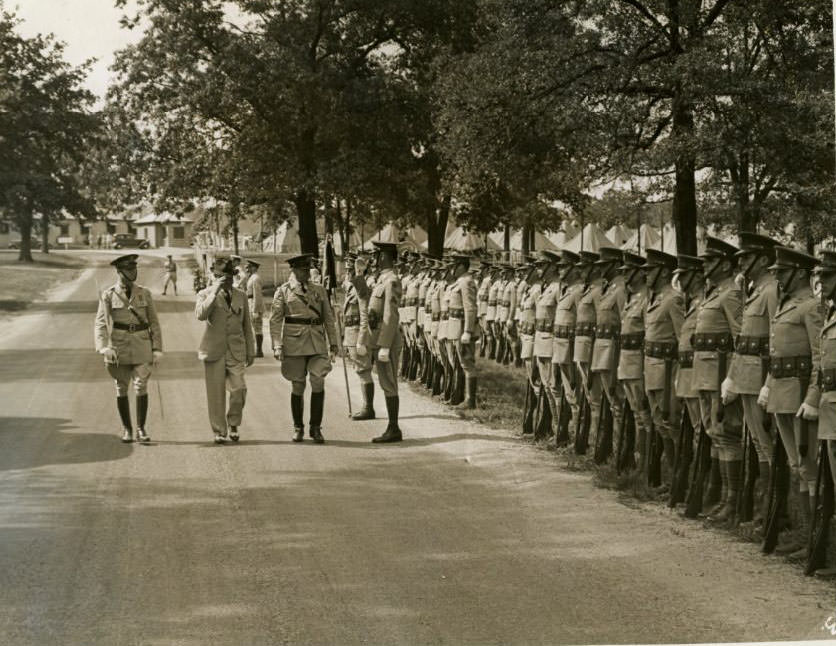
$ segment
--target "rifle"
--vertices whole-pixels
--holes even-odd
[[[777,543],[778,534],[782,528],[783,522],[785,516],[790,479],[790,473],[786,451],[782,441],[780,432],[776,432],[776,437],[773,452],[772,470],[768,495],[768,510],[764,525],[764,540],[762,551],[766,554],[772,553]]]
[[[744,470],[742,491],[738,499],[735,515],[738,522],[747,522],[752,520],[754,508],[754,494],[755,482],[759,473],[758,459],[756,453],[751,431],[744,419],[744,445],[743,466]]]
[[[828,545],[831,519],[834,513],[834,487],[828,453],[827,440],[821,440],[820,445],[813,515],[809,539],[808,559],[805,569],[805,575],[811,575],[815,570],[823,568],[826,564],[826,553]]]
[[[602,392],[602,403],[601,410],[596,431],[594,459],[595,464],[601,464],[605,463],[612,453],[613,435],[613,417],[611,404],[607,395]]]
[[[532,435],[535,431],[535,421],[538,403],[537,391],[542,385],[539,379],[539,372],[536,363],[532,367],[532,372],[527,377],[525,404],[523,412],[523,426],[522,431],[523,435]]]
[[[648,429],[648,437],[647,484],[651,487],[659,487],[662,483],[662,456],[664,449],[664,445],[661,435],[655,428]]]
[[[686,405],[682,407],[682,411],[680,423],[680,433],[678,447],[675,458],[674,470],[672,476],[669,504],[669,508],[674,508],[677,504],[685,501],[690,465],[693,459],[693,435],[694,431]]]
[[[686,518],[697,518],[698,514],[702,511],[702,505],[705,481],[711,466],[711,441],[702,425],[700,424],[698,443],[695,462],[690,485],[686,498],[686,509],[684,514]]]
[[[616,444],[616,472],[619,474],[634,467],[635,465],[634,453],[635,435],[635,421],[633,412],[628,400],[626,397],[622,405],[622,412]]]
[[[579,388],[580,392],[579,397],[581,398],[580,407],[580,418],[575,439],[575,453],[578,455],[584,455],[588,447],[589,434],[591,421],[591,408],[582,386]]]
[[[553,413],[551,409],[550,401],[546,386],[541,381],[538,394],[537,415],[537,419],[534,430],[535,440],[549,437],[552,433]]]
[[[569,403],[566,394],[565,387],[562,383],[562,377],[556,374],[556,378],[561,378],[560,396],[557,415],[557,425],[555,441],[558,447],[568,444],[570,440],[569,427],[569,423],[571,416],[571,412],[569,408]],[[558,368],[555,364],[555,371],[558,372]]]

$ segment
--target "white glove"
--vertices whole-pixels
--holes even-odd
[[[356,352],[357,356],[366,356],[367,352],[367,349],[365,345],[359,344],[357,345],[356,346]]]
[[[152,352],[153,357],[152,360],[152,364],[156,366],[160,360],[164,355],[165,354],[161,351],[156,350]]]
[[[766,408],[768,403],[769,397],[769,388],[766,384],[761,389],[758,398],[757,402],[761,407]]]
[[[274,348],[273,352],[274,356],[275,359],[279,361],[283,361],[284,356],[283,353],[283,349],[282,345]]]
[[[721,400],[723,404],[727,404],[733,401],[737,398],[738,394],[730,390],[733,384],[730,378],[727,376],[721,384]]]
[[[390,357],[390,352],[389,348],[380,348],[378,355],[378,360],[381,362],[388,362]]]
[[[471,334],[468,332],[464,332],[461,336],[460,340],[462,344],[469,344],[471,341]]]
[[[114,348],[110,347],[104,347],[98,352],[104,356],[106,363],[117,363],[117,354]]]
[[[796,417],[802,418],[808,421],[814,421],[818,419],[819,415],[819,409],[806,403],[802,403],[796,415]]]

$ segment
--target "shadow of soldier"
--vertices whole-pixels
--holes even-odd
[[[114,434],[65,432],[77,427],[72,425],[70,420],[58,418],[30,417],[0,417],[0,471],[27,469],[50,465],[67,464],[79,464],[123,459],[129,456],[133,450],[131,445],[121,443],[118,437]]]

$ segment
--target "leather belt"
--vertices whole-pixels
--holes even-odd
[[[497,300],[493,299],[495,300],[488,300],[488,305],[491,307],[496,307],[497,305]]]
[[[521,323],[520,328],[520,333],[527,335],[533,335],[535,331],[536,326],[534,322],[530,321],[526,321]]]
[[[546,332],[551,333],[553,330],[553,324],[551,320],[547,319],[537,319],[535,322],[535,327],[536,331],[541,332]]]
[[[449,317],[449,310],[446,310],[439,313],[440,315],[440,319],[443,320],[447,320]]]
[[[667,341],[645,341],[644,349],[646,357],[661,359],[674,359],[678,358],[678,347],[675,341],[665,342]]]
[[[434,321],[439,321],[441,318],[441,313],[439,312],[433,312],[431,316],[431,320]]]
[[[597,325],[595,329],[595,335],[596,339],[609,339],[618,338],[620,330],[620,326],[608,325]]]
[[[693,368],[694,355],[694,351],[680,351],[678,355],[679,359],[679,364],[680,368]]]
[[[589,322],[584,323],[577,323],[574,330],[575,337],[595,337],[595,330],[596,326],[595,323]]]
[[[346,327],[355,327],[360,325],[360,319],[359,315],[353,315],[351,316],[346,316],[344,324]]]
[[[321,319],[317,318],[286,317],[285,316],[284,322],[287,324],[314,325],[322,325]]]
[[[405,307],[413,307],[418,305],[418,299],[416,298],[408,298],[410,299],[406,299]]]
[[[562,325],[554,326],[554,336],[558,338],[565,339],[570,339],[574,337],[575,333],[575,328],[571,326]]]
[[[620,337],[620,346],[622,350],[638,350],[642,349],[644,342],[644,332],[623,334]]]
[[[821,371],[821,386],[823,392],[830,392],[836,390],[836,369],[825,369]]]
[[[254,297],[254,295],[252,294],[248,294],[247,297],[247,299],[253,299]]]
[[[503,300],[498,302],[501,307],[508,308],[510,307],[511,301],[509,300]]]
[[[123,323],[113,321],[113,328],[125,331],[132,332],[141,331],[149,329],[149,323]]]
[[[458,319],[463,319],[464,315],[464,310],[462,309],[450,309],[449,312],[449,318]]]
[[[735,341],[735,352],[740,355],[759,356],[769,355],[769,336],[758,337],[738,335]]]
[[[733,340],[730,333],[697,333],[694,337],[694,341],[693,346],[696,351],[710,351],[729,352],[733,347]]]
[[[787,357],[770,357],[769,373],[775,378],[809,378],[812,368],[812,357],[808,355],[803,356]]]

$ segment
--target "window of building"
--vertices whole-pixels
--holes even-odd
[[[109,221],[106,224],[108,234],[109,233],[115,233],[116,231],[116,224]]]
[[[8,223],[4,222],[0,222],[0,234],[7,234],[10,232],[10,228]]]
[[[69,235],[69,224],[60,224],[60,232],[62,236],[66,236]]]
[[[185,236],[185,228],[181,226],[173,227],[173,238],[179,240],[183,239]]]

